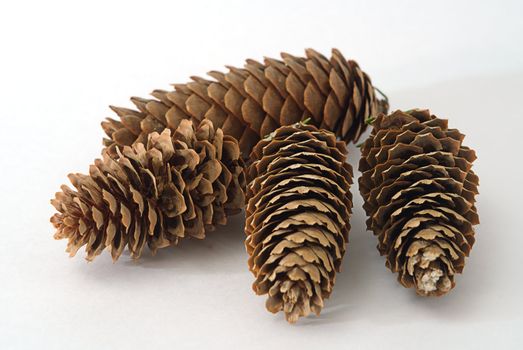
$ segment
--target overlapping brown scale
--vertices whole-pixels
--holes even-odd
[[[55,239],[68,239],[67,251],[73,257],[82,246],[86,246],[87,260],[92,260],[106,248],[110,249],[113,260],[117,260],[127,245],[132,258],[139,258],[146,243],[154,254],[157,249],[177,244],[179,239],[187,236],[201,239],[205,237],[205,232],[226,223],[227,216],[240,212],[245,200],[245,182],[244,164],[237,141],[232,136],[224,136],[221,129],[215,129],[211,121],[205,119],[196,129],[190,120],[182,120],[171,136],[171,129],[150,133],[145,144],[139,143],[115,149],[116,157],[104,152],[103,159],[98,159],[90,166],[89,174],[70,174],[69,178],[75,191],[64,184],[51,202],[58,212],[52,216],[51,221],[56,229]]]
[[[364,199],[364,207],[368,216],[367,225],[379,238],[378,248],[381,254],[386,256],[386,264],[394,272],[398,272],[398,279],[405,287],[415,287],[419,295],[443,295],[455,286],[454,277],[456,273],[461,273],[474,241],[473,225],[480,223],[474,203],[479,180],[471,168],[476,156],[474,151],[462,145],[464,135],[455,129],[449,129],[447,121],[430,114],[429,110],[413,110],[405,112],[397,111],[387,116],[381,113],[374,122],[371,134],[362,147],[362,156],[359,167],[362,174],[359,180],[360,191]]]
[[[329,297],[344,254],[350,228],[349,221],[352,205],[350,186],[352,179],[352,169],[346,161],[346,144],[342,141],[337,141],[334,133],[301,123],[279,128],[255,146],[251,155],[253,162],[248,169],[247,207],[246,212],[246,246],[249,256],[248,266],[256,278],[252,288],[258,295],[268,294],[266,305],[268,310],[274,313],[282,310],[291,324],[312,312],[319,314],[323,306],[324,299]]]
[[[154,90],[152,95],[155,99],[131,98],[137,110],[115,107],[111,107],[120,119],[108,118],[101,124],[108,138],[103,141],[111,154],[115,154],[115,147],[129,145],[135,142],[146,142],[149,132],[160,132],[165,128],[176,129],[181,120],[188,119],[198,122],[204,119],[209,119],[226,134],[237,139],[244,157],[248,157],[254,145],[262,138],[282,125],[289,125],[308,118],[312,119],[312,124],[331,131],[347,142],[357,140],[366,127],[365,119],[381,112],[387,112],[388,106],[386,101],[377,99],[369,77],[359,67],[355,61],[347,60],[334,48],[330,59],[309,48],[304,58],[282,53],[282,60],[266,58],[263,63],[248,59],[243,68],[228,67],[229,72],[223,73],[215,71],[209,72],[211,80],[195,77],[188,84],[175,84],[173,91]]]

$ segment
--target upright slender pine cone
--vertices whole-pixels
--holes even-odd
[[[256,145],[251,156],[254,161],[248,169],[249,184],[247,189],[246,230],[246,247],[249,255],[248,266],[256,278],[252,288],[259,295],[268,294],[266,306],[272,313],[283,311],[290,323],[296,322],[300,316],[307,316],[311,311],[319,314],[323,306],[324,299],[329,297],[342,261],[350,227],[349,221],[352,205],[350,186],[352,182],[352,168],[346,161],[346,143],[337,140],[333,133],[309,125],[299,124],[281,127]]]
[[[188,119],[198,122],[208,118],[227,135],[231,135],[238,140],[244,157],[248,157],[253,147],[259,140],[280,126],[292,124],[310,117],[312,124],[331,131],[347,142],[358,139],[366,126],[365,119],[388,110],[387,101],[377,99],[369,77],[361,70],[355,61],[347,60],[334,48],[330,59],[309,48],[304,58],[282,53],[282,61],[266,57],[264,64],[248,59],[243,69],[230,67],[228,73],[210,72],[211,80],[195,77],[188,84],[174,84],[174,91],[154,90],[151,95],[156,99],[130,98],[138,110],[115,107],[111,107],[120,120],[109,118],[101,124],[109,138],[103,141],[112,154],[115,146],[131,145],[135,142],[145,142],[149,133],[167,128],[176,129],[181,120]]]
[[[58,212],[52,216],[51,221],[56,229],[55,239],[68,239],[67,251],[73,257],[81,246],[86,245],[87,260],[92,260],[106,247],[110,248],[113,260],[117,260],[127,244],[132,258],[139,258],[146,243],[154,254],[157,249],[177,244],[180,238],[187,236],[201,239],[205,237],[205,229],[213,229],[215,225],[226,223],[227,215],[238,213],[244,205],[245,176],[244,167],[237,141],[229,136],[224,136],[221,129],[215,129],[209,120],[205,120],[196,129],[189,120],[183,120],[171,136],[169,128],[160,133],[149,133],[146,145],[137,142],[131,147],[116,148],[117,156],[112,157],[105,153],[102,159],[98,159],[90,166],[89,175],[70,174],[69,178],[76,191],[64,184],[51,202]]]
[[[386,264],[393,272],[397,272],[399,282],[406,287],[415,287],[418,294],[426,296],[438,296],[446,294],[455,286],[454,277],[456,273],[461,273],[474,241],[473,225],[479,224],[479,220],[475,206],[475,196],[478,192],[478,178],[470,168],[476,157],[475,152],[462,144],[464,137],[457,129],[448,129],[447,120],[437,118],[427,110],[412,110],[405,112],[397,111],[388,116],[379,115],[373,123],[372,133],[363,145],[359,168],[363,175],[359,178],[360,191],[365,201],[364,208],[368,216],[367,225],[379,239],[378,248],[381,254],[386,256]]]

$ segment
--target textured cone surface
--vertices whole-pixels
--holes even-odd
[[[58,212],[50,219],[56,229],[55,239],[68,239],[67,251],[73,256],[85,244],[88,260],[92,260],[107,247],[111,250],[113,260],[117,260],[126,245],[133,258],[139,258],[146,243],[154,254],[158,248],[176,245],[179,239],[186,236],[204,239],[206,231],[218,224],[225,224],[227,215],[239,212],[244,205],[245,171],[237,141],[229,136],[224,136],[221,129],[216,130],[208,119],[195,129],[189,120],[183,120],[172,135],[168,128],[160,134],[154,132],[149,135],[146,144],[136,143],[131,147],[126,146],[113,157],[105,153],[103,159],[98,159],[90,166],[89,175],[70,174],[69,178],[76,190],[64,185],[51,202]]]
[[[337,140],[333,133],[309,125],[299,124],[281,127],[256,145],[251,155],[253,162],[248,170],[248,178],[246,220],[246,247],[249,255],[248,266],[256,278],[252,288],[259,295],[268,294],[266,308],[272,312],[284,311],[287,321],[293,323],[312,312],[319,314],[323,306],[324,299],[329,297],[344,254],[350,228],[349,221],[352,205],[352,198],[349,190],[352,179],[352,168],[346,162],[346,143]]]
[[[364,208],[368,215],[367,226],[379,239],[378,248],[381,254],[386,256],[386,264],[393,272],[397,272],[399,282],[406,287],[414,287],[418,294],[428,296],[446,294],[455,286],[454,277],[456,273],[461,273],[474,241],[473,225],[479,224],[479,220],[475,206],[475,196],[478,192],[478,178],[471,169],[476,156],[474,151],[462,145],[464,135],[457,130],[448,128],[447,121],[430,114],[429,110],[412,110],[407,112],[397,111],[388,116],[381,115],[374,121],[372,133],[362,146],[362,156],[359,167],[362,174],[359,180],[360,191],[364,199]]]
[[[358,139],[366,127],[365,118],[387,112],[388,106],[386,101],[377,99],[369,77],[361,70],[355,61],[345,59],[335,48],[330,59],[309,48],[304,58],[282,53],[282,60],[266,58],[264,64],[248,59],[243,69],[230,67],[227,73],[213,71],[209,73],[212,80],[195,77],[188,84],[175,84],[172,91],[155,90],[152,94],[153,99],[131,98],[137,110],[115,107],[110,107],[119,115],[117,119],[108,118],[101,125],[109,138],[103,141],[111,153],[115,153],[115,146],[131,145],[135,142],[146,142],[148,134],[155,131],[160,132],[167,127],[175,130],[182,119],[190,119],[197,122],[208,118],[226,134],[237,139],[244,157],[248,157],[254,145],[262,138],[280,126],[292,124],[311,117],[311,123],[319,127],[328,129],[347,142]]]

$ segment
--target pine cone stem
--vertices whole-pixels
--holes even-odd
[[[182,120],[172,136],[168,128],[160,134],[154,132],[148,135],[147,144],[136,143],[131,147],[116,148],[116,157],[104,152],[103,159],[98,159],[90,166],[89,175],[70,174],[69,178],[76,191],[64,185],[51,202],[58,212],[52,216],[51,221],[56,229],[55,239],[68,239],[67,250],[73,257],[81,246],[86,246],[87,260],[92,260],[106,248],[110,249],[114,262],[118,259],[126,245],[133,258],[139,258],[146,243],[154,254],[157,249],[177,244],[180,238],[187,236],[201,239],[205,237],[205,231],[213,229],[215,225],[226,223],[227,216],[239,212],[244,204],[245,175],[243,163],[237,141],[229,136],[224,136],[221,129],[215,129],[208,119],[195,129],[189,120]]]
[[[379,89],[378,87],[374,86],[374,88],[384,99],[383,98],[383,103],[387,104],[387,106],[386,110],[388,110],[388,106],[389,102],[388,96]]]

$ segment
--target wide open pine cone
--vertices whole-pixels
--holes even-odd
[[[121,120],[109,118],[101,124],[109,138],[103,142],[114,155],[115,146],[131,145],[135,142],[145,142],[149,133],[163,130],[166,126],[175,130],[182,119],[191,119],[197,123],[204,119],[209,119],[227,135],[235,137],[239,142],[243,157],[248,157],[254,145],[262,138],[280,126],[292,124],[310,117],[313,125],[330,130],[347,142],[357,140],[366,127],[365,119],[388,110],[387,100],[378,100],[370,80],[354,60],[347,61],[338,50],[334,49],[329,59],[309,48],[304,58],[282,53],[282,61],[266,57],[264,64],[248,59],[243,69],[230,67],[228,74],[214,71],[208,73],[214,80],[192,77],[192,82],[185,84],[175,84],[173,91],[154,90],[151,95],[157,99],[130,98],[139,111],[117,107],[111,107]]]
[[[256,278],[252,288],[259,295],[268,294],[266,308],[272,312],[284,311],[288,322],[295,323],[300,316],[307,316],[311,311],[319,314],[323,306],[323,300],[329,297],[335,282],[335,273],[339,271],[348,238],[352,199],[350,188],[352,181],[352,168],[346,161],[346,143],[337,140],[333,133],[300,123],[295,125],[281,127],[256,145],[251,156],[254,161],[248,169],[249,184],[247,189],[246,230],[246,246],[249,256],[248,266]]]
[[[415,287],[418,294],[429,296],[446,294],[455,286],[454,277],[456,273],[461,273],[474,241],[473,225],[478,224],[479,220],[474,204],[478,186],[478,178],[471,169],[476,156],[474,151],[462,145],[463,136],[457,129],[448,129],[447,120],[439,119],[427,110],[413,110],[405,112],[397,111],[388,116],[381,115],[374,121],[372,133],[363,145],[359,168],[363,175],[359,178],[360,191],[365,201],[364,206],[368,216],[367,225],[378,237],[380,253],[386,256],[386,264],[394,272],[399,272],[398,281],[406,287]]]
[[[68,238],[67,252],[73,257],[79,248],[86,245],[87,260],[93,260],[105,247],[110,247],[113,260],[117,260],[127,244],[132,258],[139,258],[146,243],[154,254],[157,249],[177,244],[179,239],[186,236],[204,238],[206,229],[213,229],[215,225],[226,223],[227,215],[238,213],[244,205],[245,198],[244,194],[245,184],[244,165],[237,142],[233,137],[223,135],[222,129],[215,129],[208,119],[195,129],[189,120],[183,120],[172,135],[168,128],[160,134],[154,132],[149,135],[146,145],[139,143],[116,150],[118,155],[114,158],[105,153],[103,159],[98,159],[90,166],[89,175],[70,174],[69,178],[76,192],[64,184],[51,202],[59,212],[52,216],[51,221],[56,229],[55,239]]]

